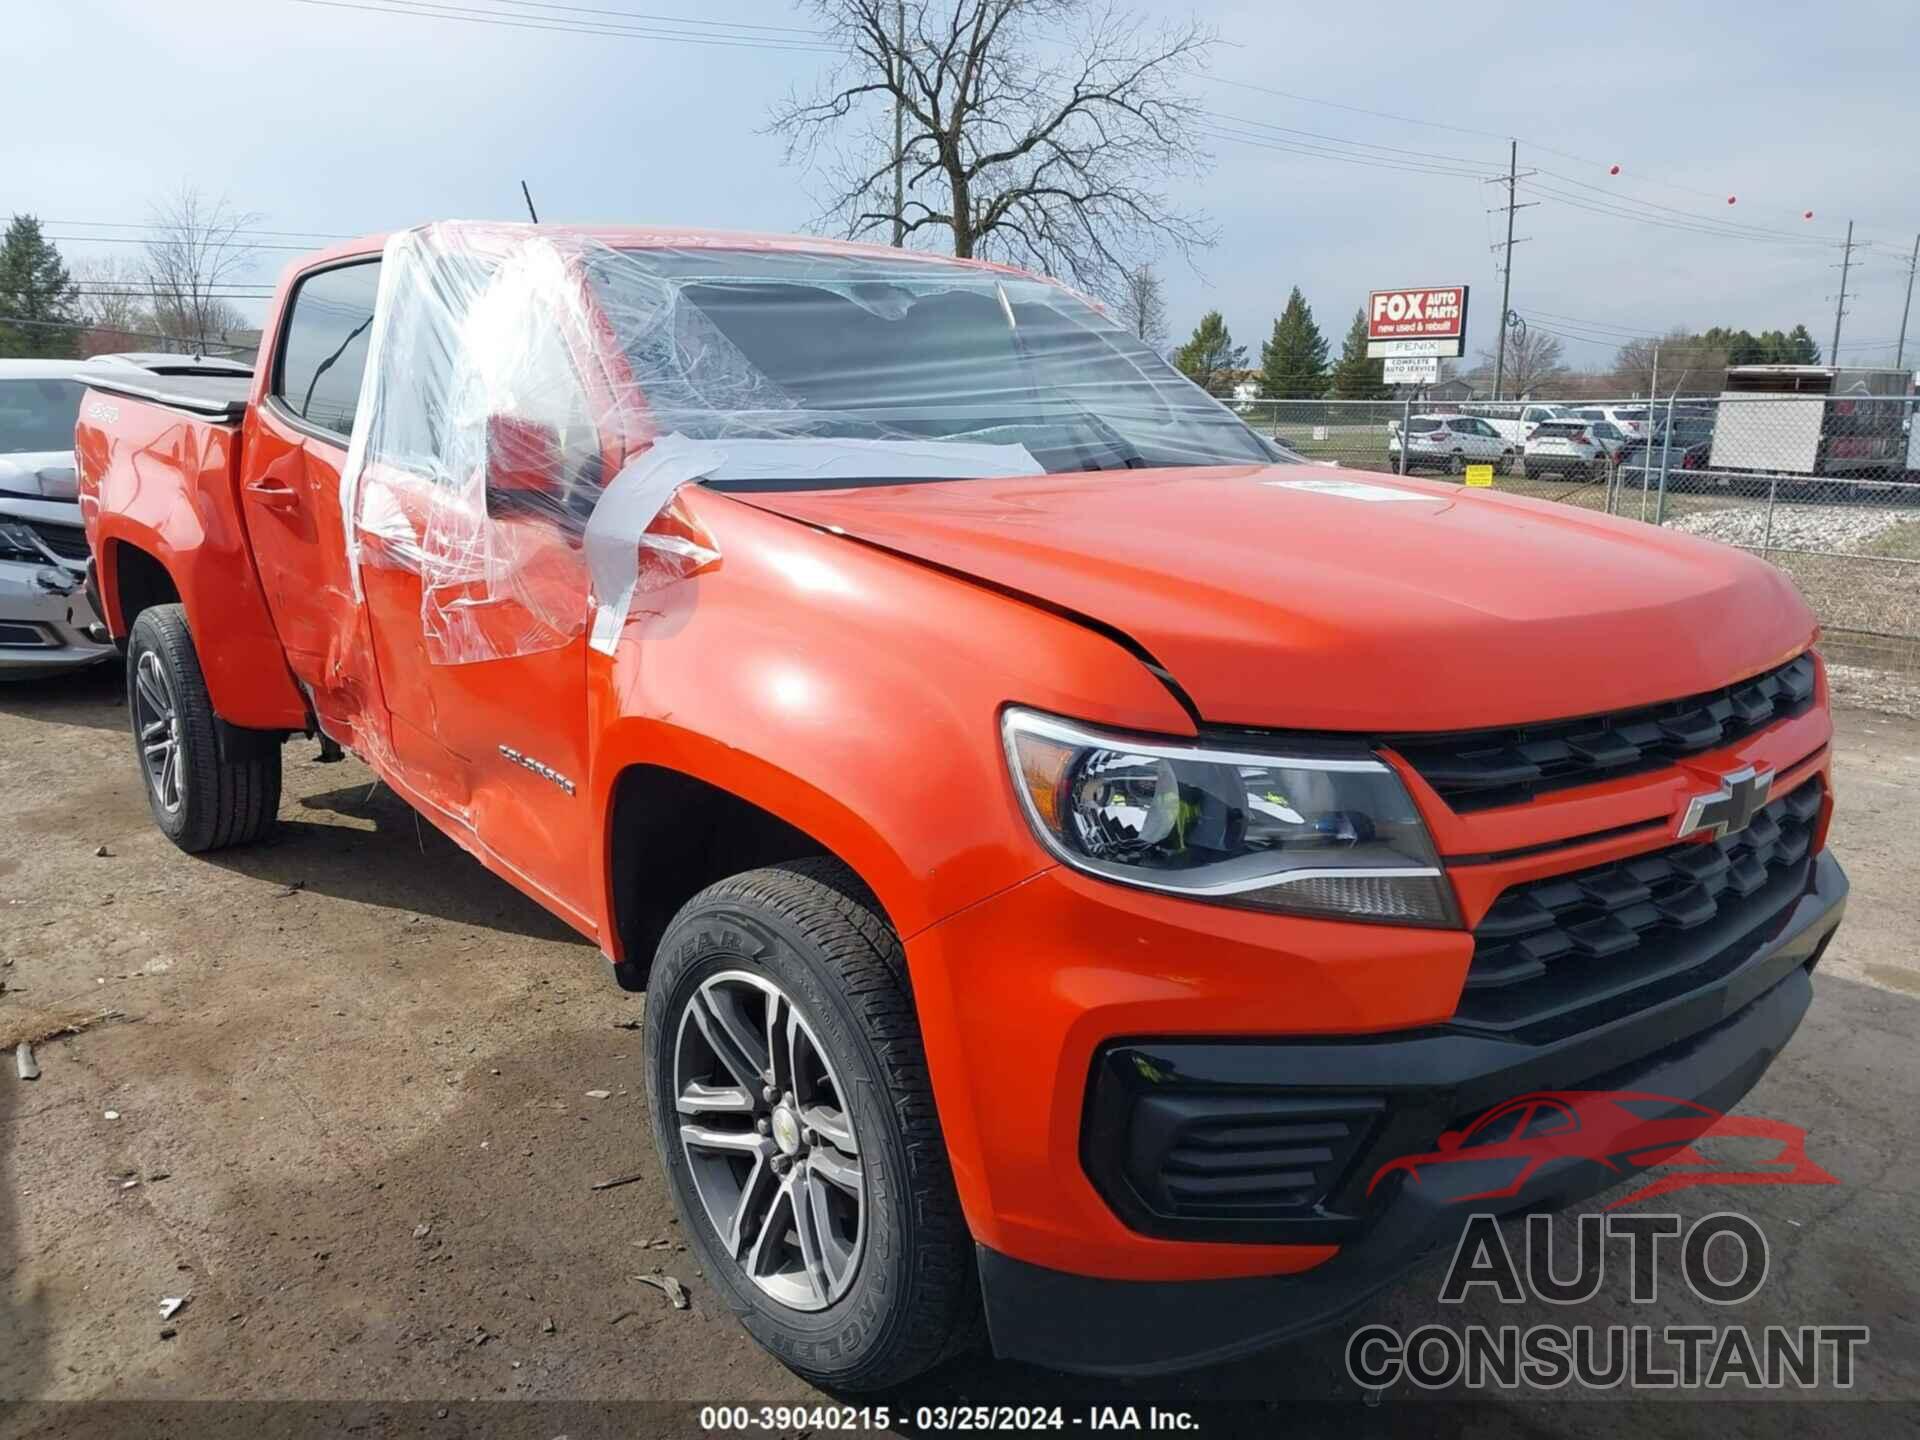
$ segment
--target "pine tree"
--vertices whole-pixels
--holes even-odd
[[[1245,365],[1246,346],[1235,346],[1221,312],[1214,310],[1204,315],[1189,340],[1174,353],[1174,365],[1210,394],[1223,395],[1231,386],[1233,373]]]
[[[1816,365],[1821,362],[1821,350],[1804,324],[1796,324],[1787,336],[1787,348],[1786,363]]]
[[[0,243],[0,355],[62,357],[76,354],[80,323],[78,287],[72,281],[56,247],[43,236],[37,218],[15,214]]]
[[[1357,310],[1344,342],[1341,356],[1331,373],[1331,392],[1334,397],[1346,399],[1380,399],[1390,395],[1390,388],[1383,380],[1383,362],[1367,357],[1368,331],[1366,313],[1363,307]]]
[[[1298,399],[1319,398],[1325,394],[1328,385],[1327,362],[1329,349],[1298,286],[1292,290],[1283,314],[1275,321],[1271,337],[1261,348],[1260,394],[1266,398]]]

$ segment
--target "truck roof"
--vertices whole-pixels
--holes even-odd
[[[585,225],[466,220],[443,220],[412,228],[431,228],[438,225],[582,239],[618,249],[743,249],[910,260],[935,265],[959,266],[1024,276],[1032,273],[1009,264],[899,248],[875,243],[815,236],[660,225]],[[315,262],[378,253],[395,231],[370,233],[296,260],[291,268],[304,271]]]

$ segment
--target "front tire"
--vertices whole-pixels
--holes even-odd
[[[129,636],[126,689],[135,750],[155,823],[182,851],[197,853],[261,839],[276,822],[281,792],[281,755],[277,737],[221,726],[212,706],[182,605],[166,603],[140,611]]]
[[[647,1005],[648,1089],[655,1139],[683,1225],[708,1277],[754,1338],[796,1373],[824,1387],[877,1390],[911,1379],[969,1343],[977,1329],[978,1304],[971,1240],[960,1209],[935,1108],[900,943],[865,886],[841,863],[821,856],[749,872],[708,887],[682,908],[659,945]]]

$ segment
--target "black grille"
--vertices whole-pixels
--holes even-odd
[[[1126,1147],[1126,1173],[1148,1209],[1166,1218],[1255,1218],[1310,1213],[1337,1181],[1383,1107],[1377,1098],[1351,1099],[1185,1095],[1143,1096],[1133,1109]]]
[[[1540,793],[1669,766],[1679,758],[1735,742],[1778,720],[1802,713],[1813,704],[1815,685],[1814,661],[1810,653],[1738,685],[1642,709],[1501,730],[1395,737],[1389,741],[1457,813],[1523,802]]]
[[[49,550],[62,558],[83,561],[88,558],[89,550],[84,528],[78,525],[67,525],[36,521],[26,521],[25,523]]]
[[[1812,830],[1822,802],[1823,782],[1816,776],[1765,806],[1743,832],[1712,842],[1686,842],[1646,855],[1515,886],[1504,892],[1475,929],[1475,949],[1456,1020],[1503,1031],[1561,1022],[1580,1011],[1582,1024],[1598,1023],[1592,1008],[1649,1003],[1648,988],[1676,981],[1689,985],[1740,963],[1803,892],[1809,871]]]

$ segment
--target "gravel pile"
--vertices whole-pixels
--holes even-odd
[[[1733,545],[1758,547],[1764,542],[1774,548],[1854,552],[1863,548],[1884,532],[1915,517],[1909,510],[1855,506],[1775,505],[1770,530],[1764,503],[1751,506],[1697,512],[1667,519],[1667,526]]]

